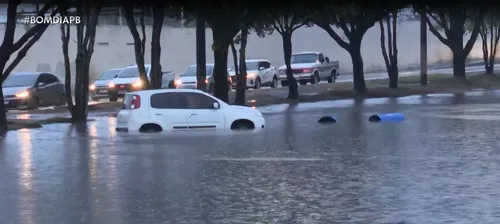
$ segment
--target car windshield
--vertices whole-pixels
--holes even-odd
[[[292,64],[301,63],[315,63],[317,60],[317,54],[296,54],[291,56],[291,62]]]
[[[247,70],[258,70],[258,65],[259,63],[255,61],[246,61],[246,66]],[[234,65],[230,70],[230,71],[234,71],[235,67],[234,69]],[[238,65],[239,67],[239,64]]]
[[[38,75],[36,74],[29,74],[17,75],[13,74],[9,76],[8,76],[6,80],[3,82],[2,87],[16,87],[33,86],[36,81],[38,77]]]
[[[196,71],[197,66],[196,65],[192,65],[180,76],[186,76],[184,77],[191,76],[196,76]],[[207,65],[206,68],[206,76],[208,77],[212,75],[213,66],[209,65]]]
[[[126,68],[124,69],[120,72],[118,77],[121,78],[130,78],[139,77],[139,74],[138,67],[129,67],[131,68]],[[146,73],[147,75],[149,71],[149,67],[146,67]]]
[[[118,70],[110,70],[103,73],[99,78],[99,80],[109,80],[115,78],[116,75],[120,73],[121,70],[117,69]]]

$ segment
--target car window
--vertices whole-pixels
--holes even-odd
[[[189,110],[190,109],[213,109],[213,105],[216,101],[212,98],[208,96],[202,94],[196,93],[179,93],[180,99],[184,98],[187,102]]]
[[[45,82],[45,83],[50,84],[59,82],[58,78],[51,74],[41,74],[44,76]]]
[[[49,83],[49,79],[48,79],[46,74],[41,74],[38,79],[38,83],[43,83],[47,84]]]
[[[99,80],[108,80],[112,79],[117,75],[119,74],[121,70],[117,69],[115,70],[109,70],[103,73],[99,78]]]
[[[130,68],[126,68],[121,71],[118,76],[120,78],[130,78],[139,77],[139,72],[138,67],[128,67]],[[149,71],[150,67],[145,67],[145,70],[146,74],[149,74]]]
[[[320,63],[322,61],[324,61],[324,57],[323,54],[319,54],[319,59]]]
[[[291,56],[291,62],[292,64],[299,63],[315,63],[318,59],[318,55],[314,53],[303,53],[299,54],[296,54]]]
[[[158,94],[153,94],[150,99],[150,103],[152,108],[161,109],[188,109],[188,104],[185,98],[179,97],[179,93],[156,93]]]
[[[190,76],[196,76],[197,72],[197,66],[195,65],[190,65],[187,70],[182,74],[180,75],[185,77]],[[212,75],[213,67],[212,65],[206,65],[206,77],[208,77]]]
[[[269,66],[271,66],[269,62],[265,61],[263,63],[264,66],[262,66],[266,68],[267,69],[271,67]]]
[[[29,86],[33,86],[37,80],[37,78],[40,76],[37,74],[28,74],[16,75],[15,73],[10,75],[9,75],[6,80],[2,83],[2,87],[16,87]]]

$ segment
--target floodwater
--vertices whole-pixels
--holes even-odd
[[[57,124],[38,129],[9,132],[0,142],[0,211],[2,223],[173,223],[177,224],[220,223],[410,223],[500,223],[500,197],[500,142],[496,133],[500,133],[500,104],[496,104],[499,92],[473,92],[468,94],[415,96],[396,99],[374,99],[363,102],[349,100],[304,104],[293,106],[280,105],[260,108],[267,120],[266,129],[262,131],[214,132],[206,131],[151,134],[115,133],[115,118],[97,117],[85,127]],[[408,119],[399,123],[368,123],[368,115],[380,112],[403,112]],[[335,124],[317,124],[317,119],[324,115],[333,115],[339,121]]]

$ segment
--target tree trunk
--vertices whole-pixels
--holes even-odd
[[[479,35],[481,39],[482,47],[483,58],[485,69],[485,74],[487,74],[491,75],[493,71],[490,69],[489,58],[488,38],[488,26],[486,23],[482,23],[480,28]]]
[[[221,100],[228,103],[228,86],[227,73],[228,75],[227,66],[227,59],[229,43],[228,37],[226,35],[227,31],[223,29],[219,29],[215,27],[212,27],[213,39],[213,46],[212,48],[214,52],[214,71],[212,75],[214,78],[214,82],[212,88],[210,85],[208,88],[213,90],[213,95]]]
[[[7,131],[8,126],[6,116],[6,110],[5,106],[3,102],[1,102],[0,109],[0,133],[3,133]],[[0,99],[3,101],[4,98],[3,91],[4,90],[0,89]]]
[[[238,105],[245,105],[246,101],[245,99],[246,81],[247,70],[246,65],[246,49],[248,33],[248,28],[244,25],[241,30],[241,40],[239,54],[240,55],[239,62],[239,77],[237,77],[237,82],[236,93],[235,104]]]
[[[237,51],[234,43],[233,41],[230,45],[232,53],[233,59],[233,65],[235,74],[235,78],[239,77],[239,73],[238,58]]]
[[[68,24],[62,24],[60,25],[61,33],[62,47],[63,57],[65,72],[65,92],[67,107],[71,114],[72,115],[73,115],[74,107],[72,96],[71,79],[71,72],[69,54],[69,47],[68,47],[71,34],[70,33],[70,25]]]
[[[77,15],[83,15],[82,21],[86,21],[77,25],[77,55],[75,61],[75,70],[76,75],[75,80],[75,104],[72,111],[72,119],[73,123],[82,123],[87,121],[88,110],[87,109],[89,97],[89,69],[92,55],[94,50],[94,46],[97,22],[101,7],[93,9],[91,13],[86,6],[80,0],[80,5],[77,10]],[[85,8],[85,10],[82,14],[81,8]]]
[[[284,32],[282,33],[283,45],[284,57],[286,69],[286,74],[288,85],[289,92],[288,93],[288,97],[286,98],[293,99],[298,99],[299,97],[297,80],[294,78],[293,73],[291,66],[292,44],[291,40],[292,34],[291,32]]]
[[[466,76],[465,67],[466,69],[465,62],[466,58],[465,53],[462,48],[462,45],[460,45],[456,44],[455,46],[451,45],[453,46],[452,52],[453,56],[453,76],[456,77],[461,78],[465,78]]]
[[[126,21],[129,29],[134,40],[134,46],[135,60],[138,67],[139,76],[143,84],[143,89],[149,89],[149,80],[146,73],[144,63],[145,65],[143,43],[145,43],[145,35],[144,31],[142,40],[137,29],[137,25],[134,18],[133,9],[133,5],[124,5],[125,17]],[[142,17],[141,22],[142,24],[143,19]]]
[[[428,82],[427,77],[427,30],[426,15],[424,14],[425,15],[420,15],[420,71],[420,84],[423,85],[427,85]]]
[[[352,60],[353,66],[353,86],[354,90],[362,94],[366,93],[366,86],[364,78],[364,69],[363,60],[361,54],[361,41],[351,41],[351,49],[349,52]]]
[[[206,91],[207,89],[205,82],[206,78],[206,38],[205,25],[205,21],[202,16],[201,13],[198,13],[196,24],[196,53],[197,75],[197,89],[199,90]]]
[[[156,89],[160,89],[162,85],[162,75],[160,59],[161,55],[161,47],[160,40],[164,19],[164,11],[165,9],[161,6],[156,6],[153,10],[153,24],[151,40],[151,70],[150,74],[151,82],[151,88]]]

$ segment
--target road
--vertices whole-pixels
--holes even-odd
[[[500,105],[496,104],[500,93],[494,91],[407,97],[398,99],[371,99],[363,101],[346,100],[316,103],[306,103],[295,106],[278,105],[260,108],[268,122],[264,131],[214,132],[201,131],[152,134],[127,134],[114,132],[115,118],[100,117],[86,126],[71,126],[64,124],[47,125],[40,129],[24,130],[8,133],[0,142],[0,210],[2,223],[155,223],[195,224],[200,223],[376,223],[500,223],[500,195],[498,190],[500,162],[499,137],[493,133],[500,133]],[[379,112],[404,112],[408,119],[402,123],[375,124],[367,122],[367,116]],[[332,125],[321,125],[315,122],[322,115],[335,115],[340,122]]]

